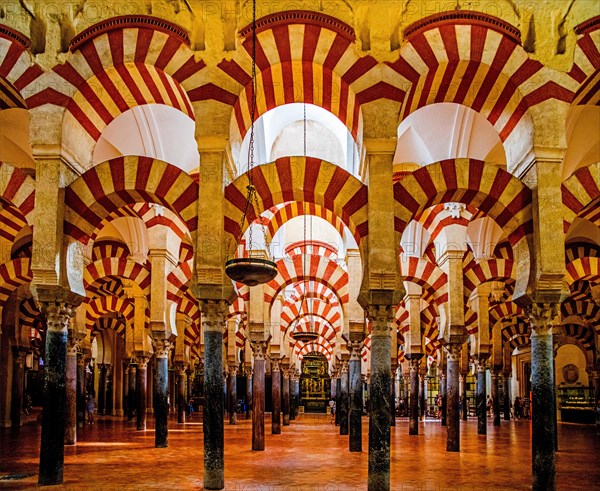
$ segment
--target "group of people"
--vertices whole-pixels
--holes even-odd
[[[530,402],[529,397],[522,397],[516,396],[513,405],[513,417],[516,419],[531,419],[530,408]]]

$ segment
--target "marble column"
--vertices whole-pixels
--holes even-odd
[[[84,357],[82,353],[79,353],[77,359],[77,403],[76,401],[77,409],[77,424],[78,428],[83,428],[85,421],[85,398],[86,394],[85,383],[85,368]]]
[[[300,394],[299,381],[299,373],[295,370],[291,378],[291,410],[290,419],[295,420],[298,415],[299,401]]]
[[[204,397],[205,403],[203,407],[204,455],[204,489],[224,489],[224,413],[222,391],[223,386],[222,381],[223,361],[222,334],[225,323],[225,316],[228,310],[227,302],[222,301],[208,301],[200,303],[203,316],[204,340]]]
[[[340,425],[341,413],[340,407],[341,405],[341,369],[338,370],[340,371],[336,370],[335,387],[336,387],[335,392],[336,411],[335,418],[335,425],[338,426]]]
[[[16,428],[22,426],[21,417],[23,398],[24,365],[26,351],[16,346],[14,350],[13,361],[12,387],[11,392],[11,427]]]
[[[476,409],[478,420],[478,435],[485,435],[487,431],[486,396],[486,366],[484,360],[478,360],[476,364],[477,381],[476,388]]]
[[[66,370],[67,328],[73,311],[71,306],[63,303],[47,303],[42,305],[42,311],[45,315],[47,324],[45,350],[46,356],[44,361],[45,381],[43,391],[43,397],[44,405],[42,415],[42,422],[38,484],[43,485],[59,484],[63,482],[66,391]]]
[[[532,418],[532,491],[554,491],[556,487],[555,464],[555,439],[554,410],[555,390],[553,364],[553,354],[552,323],[559,313],[558,304],[534,304],[527,309],[531,325],[531,348]]]
[[[128,396],[130,402],[128,406],[128,421],[132,421],[135,413],[136,407],[137,394],[136,389],[136,378],[137,366],[134,364],[130,364],[128,371]]]
[[[253,383],[252,393],[253,391],[252,436],[252,450],[260,451],[265,449],[264,432],[265,416],[264,417],[265,402],[265,358],[267,346],[267,341],[251,342],[254,359],[253,375],[252,379]]]
[[[228,397],[229,419],[229,425],[237,425],[237,378],[238,368],[235,366],[229,366],[228,371]]]
[[[442,398],[441,419],[441,426],[447,426],[447,399],[446,378],[446,374],[442,373],[440,376],[440,393]]]
[[[106,385],[105,414],[108,415],[112,415],[114,406],[113,393],[113,370],[111,364],[107,364],[106,371]]]
[[[150,414],[154,414],[154,384],[155,374],[154,376],[155,368],[155,363],[153,362],[147,364],[146,384],[147,388],[146,390],[147,394],[146,403],[146,413]]]
[[[396,426],[396,403],[395,405],[396,397],[396,371],[394,368],[391,373],[390,399],[391,401],[391,413],[390,426]]]
[[[446,382],[447,394],[447,451],[457,452],[460,451],[460,422],[459,399],[459,365],[461,346],[460,344],[450,344],[445,347],[447,351],[447,378]]]
[[[460,374],[460,382],[461,384],[459,388],[462,399],[462,404],[459,411],[462,416],[463,421],[468,421],[468,414],[467,391],[467,382],[466,380],[467,374]]]
[[[504,376],[504,420],[510,420],[511,397],[510,396],[510,375],[505,373]]]
[[[187,374],[186,372],[187,368],[184,364],[177,367],[178,378],[177,383],[177,407],[178,423],[185,423],[186,419],[186,402],[187,404],[186,395],[186,382]]]
[[[147,397],[148,373],[147,369],[148,365],[149,357],[144,356],[140,356],[136,359],[138,363],[137,370],[134,369],[137,376],[137,391],[133,393],[137,394],[136,429],[140,431],[145,431],[147,426],[147,417],[146,413]],[[134,400],[131,401],[131,406],[134,406]]]
[[[282,402],[283,422],[283,426],[290,426],[290,371],[287,367],[282,372]]]
[[[271,359],[272,387],[272,434],[281,434],[281,382],[280,359]]]
[[[361,368],[361,354],[362,342],[352,342],[347,344],[350,352],[349,367],[349,399],[350,403],[349,412],[349,450],[352,452],[362,452],[362,391]]]
[[[79,344],[78,340],[70,338],[67,343],[66,362],[66,400],[65,423],[65,439],[64,443],[67,445],[74,445],[77,440],[77,357],[79,349]]]
[[[415,355],[409,359],[409,366],[410,388],[409,411],[409,435],[418,435],[419,403],[418,405],[419,393],[419,376],[418,372],[420,363],[421,356]]]
[[[368,475],[368,491],[388,491],[390,487],[390,380],[391,366],[391,350],[390,323],[393,316],[393,306],[381,305],[370,305],[368,309],[368,316],[372,323],[370,378],[369,436]]]
[[[499,391],[499,371],[495,369],[491,371],[491,381],[492,385],[491,390],[491,395],[493,403],[493,426],[500,426],[500,414]]]
[[[422,372],[419,375],[419,417],[421,421],[425,421],[426,409],[426,384],[425,386],[426,378],[426,374]]]
[[[154,348],[154,355],[156,359],[156,368],[154,394],[155,428],[155,448],[164,448],[168,447],[168,414],[169,410],[167,398],[168,388],[168,365],[169,361],[168,357],[171,346],[171,344],[168,340],[159,338],[153,340]]]
[[[349,372],[348,361],[342,361],[340,381],[340,385],[341,391],[339,395],[339,399],[340,403],[338,407],[340,415],[340,435],[348,435],[349,431],[348,414],[349,392]]]
[[[253,403],[252,386],[253,382],[252,373],[252,368],[246,370],[246,419],[252,419],[252,409]]]
[[[106,386],[107,364],[100,364],[96,366],[99,370],[98,393],[98,415],[106,415]]]

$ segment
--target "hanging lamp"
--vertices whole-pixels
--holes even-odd
[[[259,217],[265,240],[265,248],[267,252],[267,258],[251,257],[234,258],[226,262],[225,271],[229,278],[237,282],[250,286],[254,286],[266,283],[275,278],[277,274],[277,265],[269,258],[269,247],[265,227]],[[254,129],[256,105],[256,0],[253,0],[252,35],[252,75],[251,98],[251,123],[248,156],[248,180],[246,202],[240,225],[240,235],[237,242],[238,246],[243,239],[244,228],[249,210],[253,208],[253,217],[259,209],[256,189],[253,183],[254,151]],[[249,237],[247,250],[252,254],[252,224],[249,224],[248,233]]]
[[[310,282],[307,278],[308,249],[307,236],[307,215],[305,211],[303,218],[303,237],[304,241],[303,256],[304,298],[301,303],[298,318],[301,319],[304,303],[306,300],[306,315],[308,319],[309,331],[301,331],[297,329],[298,325],[297,323],[292,332],[291,337],[297,341],[308,343],[317,340],[319,335],[315,330],[314,319],[312,312],[311,300],[308,296],[310,289]],[[306,159],[306,103],[303,106],[303,147],[304,156]],[[312,216],[310,222],[310,243],[312,248]]]

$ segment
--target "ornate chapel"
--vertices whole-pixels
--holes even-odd
[[[448,0],[0,0],[0,489],[130,490],[335,491],[404,491],[409,489],[598,490],[600,446],[600,6],[594,0]]]

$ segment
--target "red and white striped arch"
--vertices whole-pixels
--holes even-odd
[[[289,285],[299,282],[311,281],[317,283],[322,283],[337,294],[342,304],[348,303],[349,298],[348,275],[341,266],[331,259],[322,256],[306,255],[307,263],[305,268],[303,256],[297,256],[289,258],[284,258],[277,261],[278,274],[273,280],[266,284],[264,296],[265,301],[271,304],[282,289]]]
[[[512,246],[532,231],[531,190],[521,181],[502,169],[479,160],[458,158],[445,160],[419,168],[394,185],[395,209],[395,230],[401,233],[412,219],[418,219],[427,208],[444,202],[459,202],[481,210],[494,220],[503,229]]]
[[[570,243],[565,246],[566,258],[566,263],[571,262],[579,258],[588,257],[600,257],[600,246],[586,242],[573,242],[575,243]]]
[[[575,27],[576,34],[580,36],[577,41],[574,56],[574,64],[568,75],[581,84],[576,94],[572,103],[574,105],[600,105],[600,92],[597,88],[600,81],[600,24],[599,20],[600,16],[596,16]]]
[[[35,184],[34,180],[21,170],[7,163],[0,162],[0,199],[17,208],[21,215],[18,218],[25,221],[28,225],[32,226],[32,213],[34,208],[35,194]]]
[[[22,214],[18,209],[0,198],[0,247],[12,247],[13,243],[23,228],[27,226],[27,223]],[[2,244],[3,241],[6,244]]]
[[[258,166],[253,169],[253,183],[257,191],[259,214],[278,205],[292,201],[316,204],[328,210],[340,218],[354,236],[358,244],[368,234],[367,197],[367,187],[350,173],[334,164],[311,157],[283,157],[270,164]],[[248,173],[244,173],[225,188],[226,205],[225,210],[225,230],[236,238],[240,236],[239,219],[244,211],[247,193],[246,188],[249,183]],[[258,217],[255,210],[250,208],[247,224],[254,222]]]
[[[188,262],[180,263],[167,277],[167,299],[177,302],[180,297],[182,292],[187,288],[192,276],[192,265]]]
[[[333,359],[335,346],[326,340],[321,337],[319,340],[307,343],[296,342],[293,349],[294,354],[296,355],[299,361],[302,361],[303,357],[308,354],[315,352],[323,354],[329,362]]]
[[[512,301],[507,301],[491,306],[490,307],[489,312],[490,318],[494,320],[494,323],[500,320],[505,319],[511,319],[515,317],[521,316],[525,315],[524,314],[523,310]]]
[[[32,296],[22,301],[19,307],[19,324],[33,329],[37,329],[40,333],[45,327],[45,320],[38,308]]]
[[[579,169],[564,182],[561,187],[564,207],[564,230],[566,234],[576,217],[588,220],[596,225],[600,225],[600,162]]]
[[[516,273],[514,269],[514,261],[502,259],[493,259],[477,262],[473,258],[464,268],[464,292],[465,296],[469,296],[478,286],[486,282],[493,281],[498,281],[510,284],[516,282]]]
[[[111,313],[121,313],[124,317],[130,326],[133,322],[134,310],[130,300],[121,296],[103,296],[92,299],[86,299],[86,326],[88,329],[92,329],[95,323],[99,318]]]
[[[124,337],[126,328],[126,323],[121,319],[113,317],[100,317],[95,320],[94,324],[90,328],[93,334],[100,331],[113,330],[122,337]]]
[[[437,303],[441,303],[447,300],[448,293],[447,290],[447,275],[434,263],[427,259],[401,255],[400,262],[400,275],[402,280],[418,284],[423,288],[423,298],[428,302],[433,301]]]
[[[314,283],[310,285],[310,289],[307,289],[306,282],[298,282],[293,286],[293,290],[286,302],[295,303],[303,299],[313,298],[332,305],[333,306],[340,306],[340,300],[336,292],[333,291],[324,284],[320,283]]]
[[[398,61],[388,64],[399,76],[403,84],[408,87],[401,114],[401,120],[420,108],[433,103],[450,102],[465,105],[479,112],[496,128],[502,141],[506,140],[530,107],[551,98],[570,102],[578,86],[577,82],[567,75],[546,68],[538,60],[532,60],[520,45],[520,33],[512,26],[499,19],[482,13],[458,10],[429,16],[406,28],[404,32],[407,42],[402,46]]]
[[[598,330],[600,327],[600,306],[599,306],[592,302],[584,301],[575,301],[567,300],[561,304],[561,314],[563,319],[566,319],[577,316],[586,320],[587,321]]]
[[[311,330],[319,334],[319,339],[325,339],[333,345],[335,345],[335,340],[338,332],[336,330],[327,320],[321,317],[315,315],[311,317],[313,322],[311,326],[310,319],[306,316],[302,317],[294,327],[294,332],[310,332]]]
[[[566,264],[566,269],[565,280],[570,287],[575,281],[584,280],[595,283],[600,282],[600,257],[580,257]]]
[[[179,168],[162,161],[146,157],[120,157],[98,165],[84,173],[66,188],[65,197],[66,210],[64,232],[68,235],[86,244],[100,226],[103,220],[120,208],[136,203],[149,202],[160,204],[174,212],[185,224],[191,233],[197,229],[197,210],[195,205],[198,197],[198,184]]]
[[[102,240],[94,243],[92,250],[92,261],[96,261],[105,258],[121,258],[125,259],[130,254],[127,246],[125,243],[114,240]]]
[[[588,351],[593,351],[595,346],[594,335],[594,330],[582,325],[578,324],[570,323],[568,324],[564,324],[563,327],[566,336],[580,341],[584,349]]]
[[[94,141],[98,140],[104,128],[118,116],[133,107],[144,104],[162,104],[174,107],[194,119],[192,104],[187,93],[198,89],[203,83],[201,71],[207,65],[202,61],[196,61],[185,33],[179,28],[165,21],[146,16],[124,16],[106,20],[87,29],[74,38],[70,47],[72,53],[65,62],[54,67],[53,71],[61,82],[29,96],[27,100],[30,108],[49,103],[64,107],[84,129]]]
[[[317,105],[331,112],[345,124],[355,139],[362,133],[361,103],[381,97],[382,88],[386,88],[388,93],[400,98],[405,94],[391,75],[392,71],[386,67],[382,69],[388,74],[385,83],[375,84],[369,74],[378,64],[372,56],[359,57],[354,45],[355,37],[352,28],[335,18],[313,11],[288,11],[271,14],[257,20],[257,41],[256,50],[257,72],[257,118],[274,107],[293,102],[304,102]],[[242,140],[251,123],[250,109],[251,89],[250,58],[246,56],[222,61],[218,66],[235,84],[237,96],[234,103],[234,116],[237,130]],[[252,51],[251,25],[241,30],[244,47],[249,55]]]
[[[149,295],[151,282],[150,271],[147,267],[127,258],[117,257],[105,257],[87,265],[84,271],[84,280],[83,278],[84,287],[89,294],[96,294],[95,289],[91,287],[93,283],[104,278],[120,278],[129,280],[138,285],[141,290],[145,295]]]
[[[28,108],[23,94],[35,86],[34,82],[43,74],[42,68],[33,62],[33,58],[28,50],[31,43],[24,35],[4,25],[0,25],[0,110],[12,108]]]
[[[339,305],[334,307],[330,304],[320,301],[314,301],[311,305],[310,311],[306,302],[303,302],[302,309],[300,313],[300,303],[296,303],[286,302],[280,316],[281,322],[281,331],[286,333],[291,324],[299,320],[303,316],[307,316],[309,312],[314,316],[322,319],[330,324],[336,332],[342,331],[342,313]]]
[[[0,265],[0,306],[4,306],[10,294],[20,286],[29,283],[32,279],[32,272],[30,266],[31,261],[30,258],[15,258]]]
[[[268,220],[266,227],[268,240],[271,241],[282,225],[293,218],[305,215],[315,216],[323,219],[332,225],[342,238],[344,235],[344,224],[341,219],[331,211],[314,203],[300,202],[292,201],[294,202],[288,202],[275,206],[264,213],[264,215]]]

